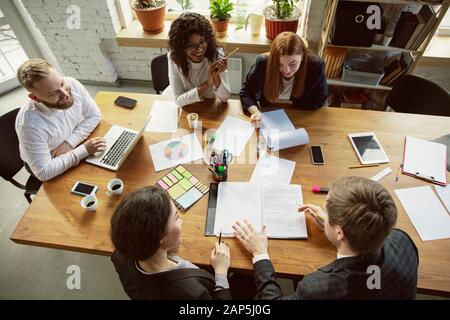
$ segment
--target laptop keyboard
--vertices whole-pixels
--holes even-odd
[[[116,166],[118,162],[119,162],[129,146],[137,136],[137,133],[132,132],[124,130],[111,147],[108,151],[102,158],[100,161],[101,163],[112,166]]]

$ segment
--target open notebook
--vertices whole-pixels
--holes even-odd
[[[266,225],[266,232],[269,238],[292,239],[307,239],[307,228],[304,213],[299,213],[298,208],[303,202],[301,187],[300,185],[262,185],[245,182],[221,182],[218,187],[217,202],[214,227],[214,234],[218,235],[222,230],[222,236],[229,237],[235,235],[232,226],[236,221],[242,221],[246,219],[259,231],[263,225]]]

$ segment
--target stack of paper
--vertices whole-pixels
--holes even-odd
[[[301,186],[297,185],[262,185],[243,182],[223,182],[219,184],[217,199],[217,204],[214,227],[214,233],[217,234],[221,233],[225,236],[233,236],[234,232],[232,226],[238,221],[248,220],[258,231],[261,230],[262,225],[266,225],[266,232],[269,238],[303,239],[307,237],[307,228],[304,213],[298,211],[298,207],[303,204]]]
[[[424,187],[419,187],[400,189],[395,190],[395,192],[418,233],[423,241],[433,240],[446,238],[450,238],[450,218],[449,214],[442,205],[430,186],[422,186]]]

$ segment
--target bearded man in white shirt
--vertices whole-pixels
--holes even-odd
[[[30,59],[21,65],[17,72],[18,81],[29,91],[29,103],[20,110],[16,119],[16,130],[19,141],[20,155],[26,166],[39,180],[44,181],[54,178],[77,164],[87,156],[103,150],[107,144],[103,137],[96,137],[85,141],[101,120],[101,114],[97,106],[84,86],[74,78],[61,76],[50,63],[41,59]]]

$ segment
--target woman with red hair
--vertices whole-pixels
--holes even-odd
[[[258,56],[255,63],[250,70],[246,78],[246,80],[240,92],[240,98],[244,111],[248,111],[252,114],[251,119],[256,126],[263,117],[259,109],[260,106],[269,103],[289,103],[302,109],[318,109],[324,105],[327,97],[327,85],[324,70],[324,64],[323,60],[309,52],[304,42],[299,35],[291,32],[283,32],[276,37],[273,42],[269,53],[262,54]]]

